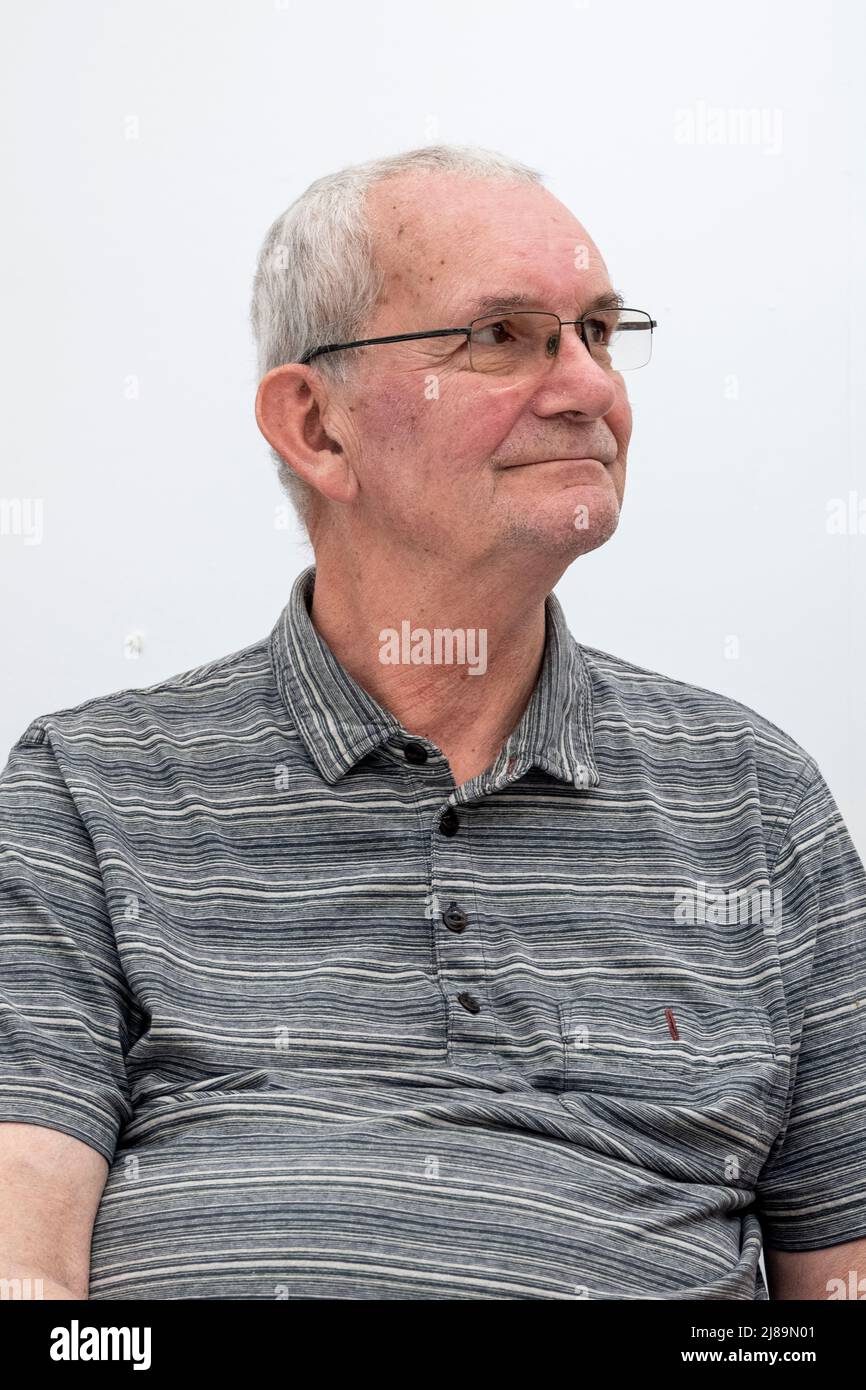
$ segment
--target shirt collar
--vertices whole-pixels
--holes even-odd
[[[326,782],[333,784],[368,753],[387,742],[407,742],[411,736],[393,715],[379,704],[346,671],[314,628],[310,613],[316,568],[312,565],[296,577],[288,601],[270,635],[270,650],[278,688],[308,753]],[[541,670],[528,706],[493,766],[482,777],[484,793],[495,790],[536,767],[559,780],[583,789],[599,785],[600,778],[594,758],[591,681],[582,651],[569,630],[560,603],[552,592],[546,599],[546,641]]]

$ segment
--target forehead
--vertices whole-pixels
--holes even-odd
[[[446,173],[422,173],[390,179],[372,187],[367,205],[376,258],[385,278],[377,319],[382,322],[425,310],[458,313],[469,310],[474,303],[507,287],[557,311],[579,310],[587,300],[611,286],[600,252],[576,217],[547,190],[538,186]]]

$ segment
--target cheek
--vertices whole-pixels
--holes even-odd
[[[614,405],[604,418],[605,422],[616,440],[619,454],[625,455],[631,436],[633,419],[630,405],[624,390],[618,394]]]
[[[432,373],[421,377],[408,388],[405,381],[398,387],[384,387],[354,417],[367,454],[399,456],[405,473],[407,444],[421,469],[425,460],[435,464],[437,477],[460,471],[473,462],[485,463],[510,433],[526,404],[526,393],[510,388],[476,391],[466,386],[464,378]]]
[[[529,396],[525,387],[497,387],[489,380],[476,384],[475,373],[450,380],[444,377],[440,382],[438,399],[429,402],[426,418],[422,415],[419,435],[415,437],[420,443],[426,434],[440,459],[443,447],[447,448],[448,462],[453,461],[454,469],[466,477],[471,476],[474,465],[483,470],[515,428],[526,408]]]
[[[497,389],[488,386],[484,393],[471,397],[463,402],[460,424],[466,456],[485,461],[495,454],[501,445],[511,434],[524,412],[529,397],[525,388],[505,387]]]

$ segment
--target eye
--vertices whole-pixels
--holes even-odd
[[[591,345],[604,346],[609,344],[614,325],[612,321],[599,318],[584,319],[584,329]]]
[[[514,336],[511,330],[511,326],[507,320],[498,320],[475,326],[473,336],[477,344],[485,346],[500,346],[514,340]]]

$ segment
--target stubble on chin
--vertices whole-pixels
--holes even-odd
[[[571,506],[552,505],[531,511],[525,511],[512,507],[507,510],[498,529],[502,542],[517,549],[538,549],[544,547],[573,558],[598,548],[611,538],[618,526],[620,514],[619,501],[613,496],[595,499],[590,495]]]

